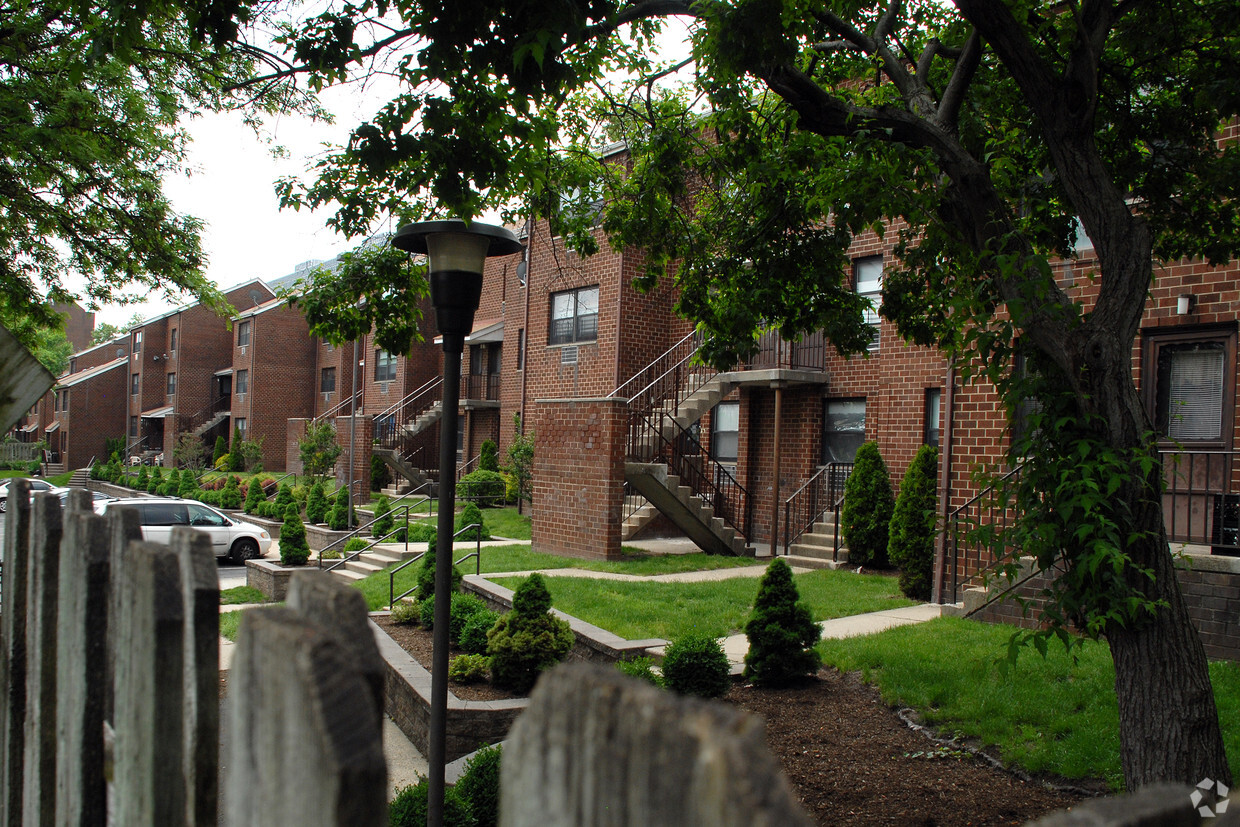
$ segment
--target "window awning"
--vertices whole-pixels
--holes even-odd
[[[504,323],[503,319],[484,319],[475,320],[471,332],[464,340],[465,344],[479,344],[503,341]],[[440,336],[434,339],[434,344],[442,344],[444,338]]]
[[[51,433],[59,429],[61,423],[59,421],[55,421],[48,426],[45,430],[45,433]]]
[[[28,433],[29,432],[35,431],[39,428],[38,424],[31,424],[33,425],[28,425],[21,428],[20,431]]]
[[[220,376],[231,375],[234,373],[234,369],[231,367],[225,368],[218,371],[214,372],[213,376]]]
[[[141,413],[141,418],[146,419],[151,419],[162,418],[168,414],[172,413],[174,409],[172,405],[150,410]]]

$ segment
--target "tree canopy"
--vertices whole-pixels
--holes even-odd
[[[707,333],[704,356],[723,366],[754,351],[758,332],[773,325],[787,335],[821,328],[842,353],[861,353],[871,338],[849,279],[849,247],[859,234],[873,230],[894,243],[894,260],[885,263],[881,310],[911,342],[938,346],[964,375],[985,372],[1011,408],[1032,395],[1042,404],[1038,427],[1013,442],[1013,456],[1028,456],[1015,543],[1048,567],[1064,561],[1047,619],[1069,644],[1068,626],[1108,639],[1116,662],[1127,783],[1228,777],[1202,650],[1182,604],[1161,518],[1161,477],[1151,424],[1132,381],[1131,355],[1156,260],[1195,256],[1222,263],[1240,251],[1240,145],[1219,132],[1240,110],[1240,18],[1233,2],[1128,0],[819,3],[790,0],[579,0],[565,4],[419,1],[398,6],[399,23],[385,18],[387,3],[363,1],[333,8],[286,35],[291,63],[256,84],[309,75],[314,85],[338,82],[376,62],[403,81],[402,92],[315,167],[311,182],[283,181],[279,190],[288,206],[340,204],[332,222],[347,233],[364,233],[383,218],[475,217],[485,209],[546,217],[568,244],[587,254],[599,246],[593,210],[576,208],[603,198],[602,233],[611,245],[645,250],[644,285],[670,274],[680,289],[680,309]],[[1059,278],[1051,262],[1072,258],[1083,230],[1097,254],[1096,298],[1087,309]],[[667,20],[688,27],[690,50],[663,57],[657,35]],[[619,140],[626,154],[612,159],[601,150]]]
[[[187,142],[183,122],[195,112],[229,106],[247,107],[252,114],[295,108],[314,111],[315,105],[292,85],[279,90],[256,87],[239,97],[225,94],[230,82],[255,73],[259,54],[244,42],[241,27],[262,22],[271,7],[221,0],[146,3],[139,6],[40,0],[7,6],[0,14],[0,110],[5,114],[0,137],[0,201],[6,218],[0,226],[0,321],[21,330],[15,320],[25,317],[46,328],[57,324],[50,304],[78,299],[87,304],[132,300],[152,291],[187,292],[219,309],[228,304],[205,275],[197,218],[176,214],[162,191],[162,176],[182,168]],[[75,276],[86,281],[79,294]]]

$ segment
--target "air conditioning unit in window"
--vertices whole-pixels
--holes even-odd
[[[561,365],[576,365],[578,362],[578,350],[577,346],[569,346],[561,349]]]

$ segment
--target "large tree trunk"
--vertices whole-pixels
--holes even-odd
[[[1110,621],[1104,626],[1115,668],[1124,779],[1129,790],[1160,780],[1194,784],[1206,778],[1231,782],[1204,648],[1187,612],[1168,545],[1162,511],[1162,464],[1154,461],[1143,479],[1134,463],[1134,479],[1116,495],[1126,501],[1131,520],[1131,536],[1142,538],[1123,550],[1130,561],[1124,580],[1150,601],[1162,604],[1150,618],[1126,623]],[[1148,438],[1151,428],[1131,375],[1131,343],[1094,330],[1080,353],[1084,388],[1083,405],[1106,422],[1106,440],[1124,456],[1152,450]]]

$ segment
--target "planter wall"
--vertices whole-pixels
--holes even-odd
[[[334,531],[321,524],[305,524],[308,545],[312,552],[320,551],[329,545],[349,535],[349,531]],[[343,544],[337,547],[341,548]]]
[[[285,567],[276,562],[272,562],[264,560],[247,560],[246,565],[247,585],[257,589],[272,601],[282,601],[286,598],[289,580],[294,572],[308,570],[308,566]]]

